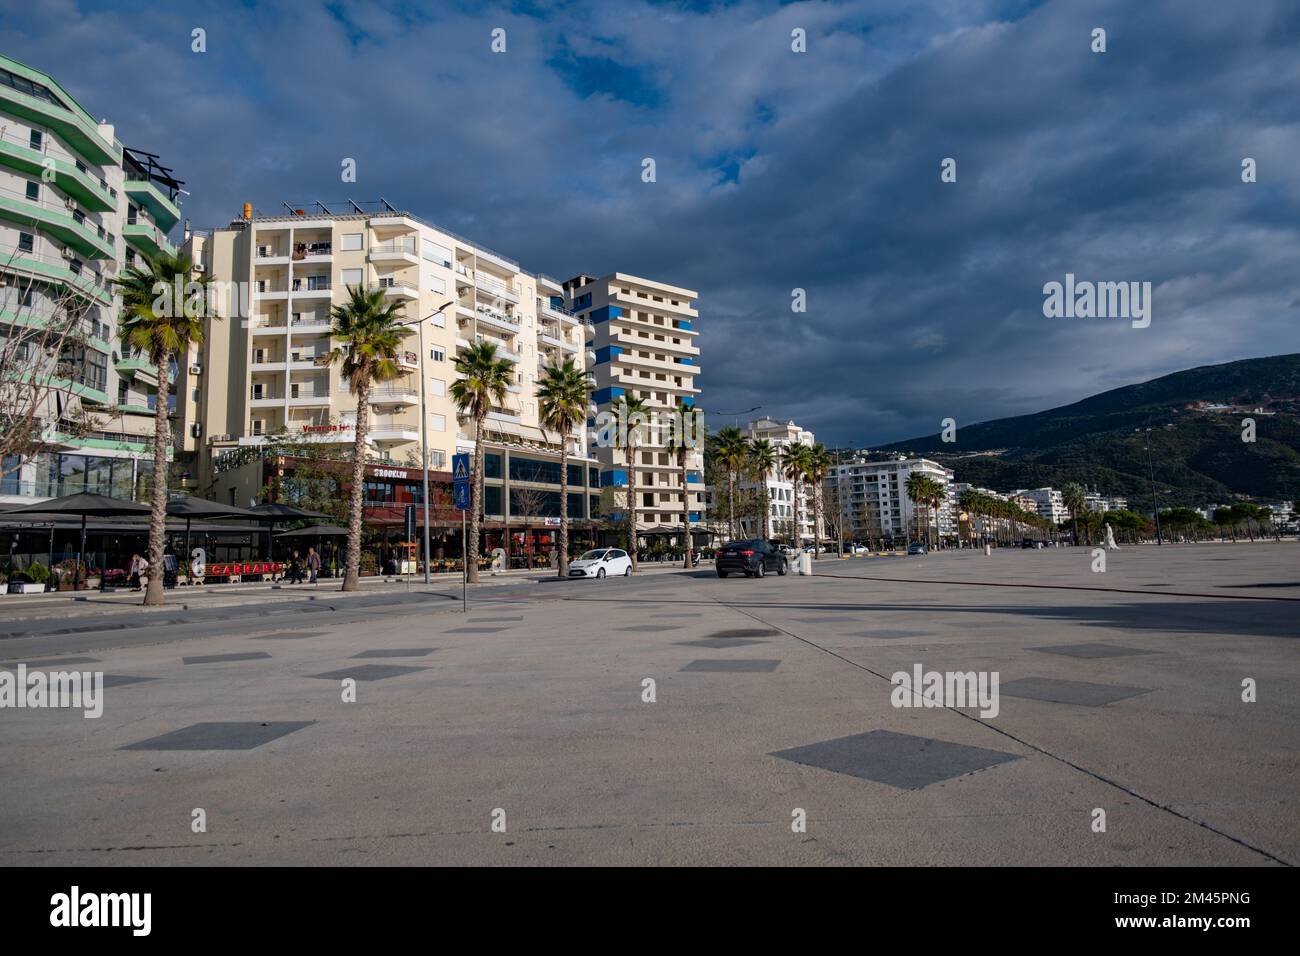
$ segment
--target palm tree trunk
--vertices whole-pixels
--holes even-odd
[[[486,408],[475,416],[475,442],[474,467],[471,476],[471,493],[468,538],[464,559],[468,583],[478,583],[479,543],[481,479],[483,470],[484,452],[481,435],[482,423],[486,415]]]
[[[729,540],[735,540],[734,492],[735,478],[735,473],[728,467],[728,536]]]
[[[359,567],[361,547],[366,437],[368,432],[369,382],[358,383],[351,484],[349,496],[349,518],[345,562],[344,578],[341,591],[354,591],[359,589]]]
[[[566,430],[560,434],[561,442],[560,460],[561,468],[560,530],[559,535],[558,576],[562,578],[567,577],[568,528],[569,524],[568,507],[567,446],[568,431]]]
[[[813,513],[814,518],[813,527],[813,531],[814,551],[813,556],[814,560],[819,560],[820,556],[820,500],[818,490],[818,486],[814,484],[812,495]]]
[[[684,446],[680,452],[680,467],[682,480],[683,500],[683,533],[684,555],[684,568],[689,569],[692,565],[692,546],[690,528],[690,506],[688,488],[687,458]]]
[[[626,446],[628,488],[627,497],[627,537],[628,543],[627,550],[634,572],[637,566],[636,529],[635,484],[636,465],[635,460],[635,446],[629,442]]]
[[[773,537],[770,525],[770,508],[768,484],[768,475],[765,471],[761,480],[762,506],[762,536],[765,540]]]
[[[793,534],[794,541],[793,542],[795,548],[801,550],[802,548],[801,525],[801,516],[799,504],[799,493],[800,489],[798,480],[797,479],[792,482],[792,493],[794,517]]]
[[[147,606],[155,606],[164,604],[164,565],[165,527],[168,486],[166,453],[170,430],[168,398],[171,355],[163,354],[157,362],[158,387],[156,400],[149,536],[148,581],[143,603]]]

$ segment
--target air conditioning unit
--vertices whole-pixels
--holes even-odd
[[[200,261],[196,261],[192,266],[193,271],[197,272],[201,272],[205,271],[205,265]]]
[[[201,436],[202,432],[202,426],[200,422],[191,423],[190,430],[191,436],[197,438]]]
[[[71,260],[75,259],[75,253],[66,247],[63,247],[60,251],[61,257],[66,260]]]
[[[77,204],[73,198],[69,197],[65,197],[65,204],[68,209],[75,212],[78,208]]]
[[[202,366],[198,364],[193,364],[189,366],[189,373],[192,375],[200,375],[202,372]]]

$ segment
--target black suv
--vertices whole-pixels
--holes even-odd
[[[730,572],[737,571],[749,576],[762,577],[769,569],[784,577],[790,568],[786,557],[774,546],[765,540],[755,539],[753,540],[731,542],[720,549],[715,562],[717,573],[720,578],[726,578]]]

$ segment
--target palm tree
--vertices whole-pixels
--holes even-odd
[[[945,484],[932,477],[927,477],[927,481],[929,493],[926,503],[934,512],[935,546],[938,547],[941,543],[939,521],[939,512],[947,497],[947,489]],[[927,544],[929,539],[927,535]]]
[[[748,456],[751,468],[760,481],[762,525],[761,537],[765,539],[770,536],[769,531],[770,506],[769,499],[769,474],[777,466],[778,456],[776,448],[766,439],[753,439],[748,444]]]
[[[819,542],[821,530],[821,491],[822,485],[834,461],[832,456],[822,443],[816,443],[809,449],[807,467],[807,477],[812,486],[814,519],[813,523],[814,533],[814,559],[819,559],[820,551]]]
[[[983,505],[983,496],[971,488],[966,488],[961,493],[958,499],[958,507],[967,514],[973,538],[975,520],[980,514],[980,509]]]
[[[905,484],[905,493],[913,506],[913,516],[916,526],[916,537],[919,538],[920,530],[920,517],[921,513],[918,509],[918,505],[928,501],[929,494],[928,477],[919,472],[914,471],[909,474]],[[928,540],[928,513],[927,515],[927,542]]]
[[[726,470],[728,482],[728,539],[735,540],[735,485],[738,474],[746,464],[748,452],[748,442],[738,426],[726,426],[718,431],[715,455]]]
[[[1078,515],[1085,508],[1085,492],[1082,486],[1076,482],[1068,482],[1063,486],[1062,493],[1063,502],[1071,513],[1073,544],[1077,547],[1079,543]]]
[[[567,577],[569,516],[568,501],[567,449],[570,436],[585,421],[591,388],[584,371],[576,367],[571,359],[558,366],[548,366],[537,384],[540,426],[559,433],[561,454],[561,494],[558,577]]]
[[[355,417],[348,527],[343,591],[358,590],[363,508],[364,471],[368,430],[370,392],[373,385],[392,380],[402,374],[396,360],[402,339],[411,334],[413,330],[402,327],[403,307],[399,302],[385,303],[382,289],[368,290],[359,284],[347,287],[348,301],[330,309],[331,339],[337,343],[322,360],[320,364],[340,364],[340,370],[357,402]]]
[[[689,452],[698,447],[702,447],[704,427],[704,411],[683,403],[678,405],[676,421],[668,443],[676,455],[676,462],[681,474],[683,538],[685,550],[684,557],[684,568],[691,568],[693,563],[693,552],[690,528],[690,511],[687,462]]]
[[[809,470],[811,449],[806,445],[796,442],[787,446],[783,456],[783,475],[792,482],[794,544],[796,548],[802,548],[800,497],[803,482],[806,478]]]
[[[161,605],[164,599],[163,578],[167,496],[167,452],[170,442],[169,399],[171,366],[177,356],[186,356],[191,345],[203,341],[205,316],[219,318],[209,307],[207,292],[209,276],[193,279],[191,260],[164,254],[155,258],[144,256],[145,267],[129,266],[114,283],[122,296],[123,304],[119,332],[120,341],[134,352],[146,355],[157,371],[148,561],[150,570],[144,605]],[[202,294],[199,306],[187,293],[187,284],[196,282]]]
[[[470,517],[465,562],[468,583],[478,583],[478,573],[481,480],[483,472],[484,451],[482,437],[483,422],[494,404],[503,405],[514,374],[514,364],[497,356],[497,345],[489,340],[462,347],[453,366],[460,377],[451,385],[450,393],[461,415],[469,414],[475,425],[475,447],[471,481]],[[568,510],[562,506],[562,514]]]
[[[615,436],[615,446],[624,448],[627,467],[627,550],[635,573],[637,565],[635,489],[636,481],[636,451],[643,437],[641,429],[646,419],[646,407],[642,398],[623,395],[614,405],[619,424]]]

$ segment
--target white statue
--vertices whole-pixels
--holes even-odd
[[[194,548],[191,553],[192,560],[190,568],[189,581],[192,583],[202,584],[205,576],[206,564],[206,557],[205,550],[201,548]]]
[[[1119,547],[1115,541],[1112,528],[1108,522],[1105,522],[1105,529],[1106,534],[1105,539],[1105,546],[1107,550],[1118,550]]]
[[[491,550],[491,556],[490,571],[494,571],[504,570],[505,560],[505,550],[499,547]]]

